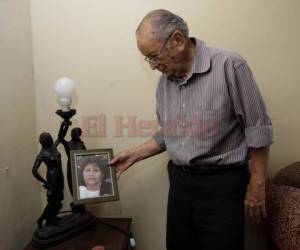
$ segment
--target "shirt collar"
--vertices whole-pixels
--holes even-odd
[[[194,38],[191,38],[195,40],[196,42],[196,49],[195,56],[193,64],[192,73],[203,73],[207,72],[210,68],[211,64],[209,49],[208,48],[204,42],[198,39]]]
[[[193,42],[197,43],[196,44],[196,47],[194,60],[193,62],[192,69],[189,75],[185,80],[173,78],[174,77],[168,77],[168,79],[172,81],[179,82],[180,85],[186,84],[187,82],[191,77],[194,73],[199,73],[199,74],[207,72],[210,68],[211,66],[211,62],[209,50],[205,43],[202,41],[196,38],[191,38]]]

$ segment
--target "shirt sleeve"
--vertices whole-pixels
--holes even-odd
[[[163,128],[160,128],[154,135],[153,137],[155,141],[156,141],[160,148],[165,150],[166,148],[165,141],[163,135]],[[160,126],[161,126],[161,124],[160,117],[158,112],[156,112],[158,121]]]
[[[162,122],[159,110],[159,106],[161,101],[161,97],[159,91],[160,93],[160,85],[161,77],[160,79],[157,86],[156,93],[156,113],[159,125],[160,125],[160,129],[155,133],[153,137],[154,139],[160,147],[161,149],[165,150],[166,148],[165,140],[164,138],[163,131]]]
[[[231,97],[235,114],[240,124],[243,128],[245,132],[246,143],[249,148],[258,148],[267,146],[273,143],[273,130],[271,121],[267,113],[266,106],[261,95],[257,85],[254,79],[251,71],[246,61],[245,61],[237,66],[233,66],[233,72],[230,79],[229,90]]]

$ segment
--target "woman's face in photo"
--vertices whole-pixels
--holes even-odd
[[[100,185],[102,174],[98,166],[97,166],[93,164],[90,164],[86,165],[83,171],[83,177],[85,182],[87,186],[93,185]]]

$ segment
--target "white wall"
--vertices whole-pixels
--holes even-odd
[[[269,174],[272,175],[285,165],[299,159],[298,135],[300,131],[298,111],[298,94],[300,90],[298,69],[300,65],[298,60],[300,39],[300,2],[296,0],[267,0],[263,1],[255,0],[189,0],[185,1],[173,0],[158,1],[134,0],[129,1],[69,0],[31,0],[32,10],[33,47],[36,89],[37,133],[46,129],[53,133],[57,131],[60,121],[53,113],[58,107],[53,88],[54,81],[61,76],[69,76],[77,82],[77,92],[74,105],[78,112],[74,125],[82,125],[81,116],[105,114],[107,121],[107,137],[84,138],[89,148],[113,147],[115,152],[128,148],[143,142],[147,138],[137,137],[127,138],[125,129],[125,136],[120,138],[114,137],[114,115],[136,115],[138,119],[151,120],[156,119],[154,109],[155,103],[154,94],[158,73],[152,72],[139,54],[135,44],[135,29],[140,20],[148,11],[158,8],[166,8],[184,17],[190,26],[191,34],[204,40],[210,45],[230,48],[239,52],[248,60],[268,107],[275,128],[275,142],[272,147]],[[166,170],[167,155],[165,154],[140,163],[123,175],[119,182],[121,202],[89,206],[92,211],[101,216],[123,216],[133,217],[136,238],[140,250],[164,249],[165,241],[166,202],[168,185]],[[259,237],[250,233],[250,249],[262,248]],[[70,198],[67,193],[68,199],[65,203],[66,208]]]
[[[35,136],[36,136],[36,125],[34,96],[35,98],[32,68],[32,57],[30,23],[29,0],[0,0],[0,82],[1,86],[0,97],[0,115],[1,119],[0,128],[0,198],[1,202],[0,213],[0,250],[20,250],[28,243],[32,236],[33,231],[36,226],[35,221],[39,214],[41,206],[41,198],[38,187],[31,174],[31,171],[37,147]]]

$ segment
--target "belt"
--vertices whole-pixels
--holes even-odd
[[[184,165],[178,165],[170,161],[171,164],[180,170],[186,173],[191,174],[197,174],[224,173],[233,171],[240,170],[248,168],[248,161],[237,163],[230,164],[224,165],[204,164],[206,165],[194,165],[190,166]]]

